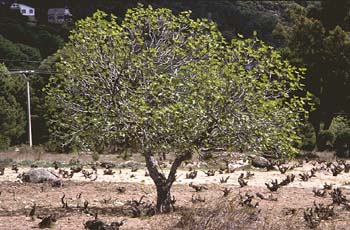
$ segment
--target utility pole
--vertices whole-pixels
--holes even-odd
[[[30,93],[29,76],[28,78],[24,72],[23,75],[24,76],[26,80],[27,96],[27,103],[28,119],[28,126],[29,142],[30,148],[32,148],[32,135],[31,118],[31,104]]]
[[[20,71],[14,71],[9,73],[14,73],[22,74],[24,77],[26,81],[27,100],[27,104],[28,122],[28,133],[29,145],[31,149],[33,144],[32,141],[32,133],[31,116],[31,106],[30,89],[30,80],[28,75],[30,74],[34,74],[36,72],[33,70],[24,70]]]
[[[33,145],[32,140],[32,133],[31,114],[31,106],[30,87],[30,82],[29,75],[32,74],[56,74],[59,72],[54,72],[39,70],[18,70],[14,71],[9,71],[11,75],[12,74],[22,74],[24,77],[26,81],[27,100],[27,104],[28,122],[28,136],[30,148],[32,148]]]

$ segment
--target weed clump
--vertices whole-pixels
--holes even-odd
[[[203,205],[197,208],[193,208],[182,212],[180,220],[177,224],[175,228],[187,230],[204,229],[208,230],[221,229],[221,230],[228,229],[255,229],[254,227],[259,221],[259,216],[260,210],[256,208],[252,208],[244,206],[239,205],[239,197],[229,198],[224,202],[221,200],[217,200],[209,202],[203,203]]]

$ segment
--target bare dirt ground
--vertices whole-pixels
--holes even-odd
[[[316,176],[306,181],[302,181],[298,175],[304,172],[308,172],[314,167],[321,167],[314,160],[299,167],[288,171],[283,175],[277,170],[269,171],[254,169],[249,169],[255,175],[248,180],[248,186],[241,188],[238,182],[238,178],[241,173],[246,173],[247,169],[233,172],[220,174],[216,172],[215,176],[208,176],[203,172],[208,169],[198,169],[198,176],[194,179],[186,179],[185,175],[189,170],[185,167],[179,170],[177,174],[177,180],[172,189],[172,193],[175,197],[177,210],[173,213],[169,214],[156,215],[151,217],[131,218],[127,203],[131,200],[138,200],[141,196],[145,196],[144,200],[150,203],[155,202],[156,192],[151,179],[145,175],[145,168],[141,168],[134,172],[127,168],[114,169],[115,175],[103,175],[103,169],[98,169],[98,177],[94,182],[84,178],[81,173],[77,173],[70,179],[64,179],[63,187],[52,187],[48,184],[33,184],[20,182],[17,178],[18,174],[29,170],[28,166],[19,168],[19,173],[13,172],[10,167],[6,167],[4,175],[0,176],[0,230],[15,230],[38,229],[38,224],[41,220],[37,218],[31,220],[29,213],[34,203],[37,204],[37,216],[44,216],[54,213],[59,217],[53,229],[71,230],[84,229],[84,222],[93,219],[92,213],[98,213],[98,217],[106,222],[126,220],[124,224],[120,229],[154,229],[158,230],[173,229],[181,229],[186,228],[178,224],[184,212],[205,206],[209,202],[224,202],[246,193],[253,194],[259,192],[265,196],[272,194],[278,201],[262,200],[254,197],[254,203],[259,202],[260,215],[266,220],[264,225],[256,229],[307,229],[303,216],[305,208],[312,207],[314,203],[332,204],[332,200],[329,194],[324,197],[315,197],[312,188],[322,188],[325,182],[334,184],[333,187],[340,187],[345,195],[350,198],[349,174],[343,172],[336,177],[328,170],[323,169],[316,172]],[[321,222],[319,229],[350,229],[350,212],[339,206],[335,206],[336,216]],[[271,193],[264,184],[274,179],[280,181],[290,174],[296,174],[294,182]],[[49,154],[45,160],[58,160],[69,161],[72,156],[62,155],[53,156]],[[197,185],[205,185],[208,189],[196,193],[193,188],[188,186],[190,182]],[[205,198],[206,202],[193,203],[191,200],[193,195]],[[223,197],[222,190],[226,187],[233,190],[228,197]],[[26,160],[24,156],[19,157],[14,153],[5,155],[18,160]],[[61,198],[64,194],[69,208],[62,208]],[[84,200],[89,202],[89,213],[84,212],[83,207]],[[126,191],[122,194],[117,191],[117,187],[125,187]],[[220,183],[220,178],[229,176],[227,183]],[[105,156],[104,160],[116,160],[114,156]],[[83,155],[78,158],[83,160]],[[86,170],[91,170],[87,165]],[[168,169],[164,169],[165,174]]]

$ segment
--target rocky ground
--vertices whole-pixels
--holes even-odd
[[[72,178],[62,178],[63,186],[53,187],[48,183],[26,183],[17,178],[21,173],[30,171],[30,166],[20,166],[17,173],[9,166],[5,168],[4,175],[0,175],[0,229],[36,229],[42,217],[54,214],[57,220],[52,229],[84,229],[84,223],[88,220],[93,220],[96,212],[99,219],[109,223],[116,221],[121,221],[125,222],[119,229],[196,229],[187,220],[202,221],[201,217],[196,216],[199,211],[210,210],[225,203],[235,203],[234,210],[249,208],[258,214],[257,220],[242,220],[256,222],[255,226],[247,223],[245,229],[274,229],[309,229],[304,217],[305,208],[314,207],[314,203],[334,206],[334,214],[320,221],[319,229],[347,229],[350,222],[350,209],[344,196],[350,197],[349,185],[350,180],[349,173],[344,172],[344,165],[340,162],[327,166],[327,162],[312,161],[300,163],[295,161],[284,165],[288,167],[299,165],[283,174],[277,169],[269,171],[248,166],[241,161],[236,161],[238,169],[231,173],[225,172],[219,173],[218,168],[198,167],[193,163],[191,169],[198,171],[197,176],[193,179],[187,179],[185,175],[189,173],[189,165],[182,167],[177,174],[177,180],[173,186],[172,193],[176,200],[174,213],[158,215],[149,217],[144,215],[134,218],[130,202],[141,198],[145,204],[151,204],[155,202],[156,193],[152,182],[142,164],[137,164],[138,171],[129,166],[113,168],[114,175],[104,175],[104,168],[98,168],[97,177],[85,178],[81,172],[74,174]],[[265,184],[277,179],[278,184],[291,174],[295,175],[294,181],[271,192]],[[344,199],[340,204],[333,204],[331,193],[334,188],[340,188]],[[325,183],[333,184],[332,189],[325,191],[324,197],[315,196],[313,189],[322,189]],[[302,181],[300,174],[311,174],[311,169],[315,169],[315,176],[306,181]],[[339,164],[343,169],[337,176],[333,176],[331,169]],[[196,192],[194,188],[189,186],[190,182],[196,186],[203,186],[202,191]],[[238,180],[243,172],[243,181],[248,184],[242,188]],[[214,176],[209,176],[205,174],[211,169],[215,170]],[[34,217],[29,215],[35,203],[36,209]],[[61,177],[59,170],[49,167],[53,172]],[[223,197],[224,189],[230,190],[229,196]],[[246,200],[247,195],[254,195],[251,202]],[[89,165],[85,165],[84,170],[93,172]],[[246,175],[249,170],[254,175],[247,179]],[[220,183],[220,180],[228,178],[226,183]],[[262,195],[264,199],[259,198],[256,193]],[[198,229],[204,229],[197,223]],[[70,167],[63,169],[70,172]],[[320,215],[312,214],[317,219]],[[163,173],[167,173],[166,166]],[[83,207],[88,202],[87,208]]]

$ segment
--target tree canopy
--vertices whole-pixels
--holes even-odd
[[[48,87],[49,100],[54,101],[57,106],[51,123],[54,128],[54,134],[66,140],[95,151],[101,151],[101,147],[113,141],[126,146],[134,145],[143,153],[150,175],[157,186],[158,194],[157,211],[169,210],[170,188],[175,179],[176,170],[183,160],[190,158],[196,149],[205,146],[231,146],[254,151],[271,151],[280,155],[297,153],[296,144],[300,139],[297,133],[297,128],[306,114],[305,105],[308,101],[307,97],[297,96],[294,92],[302,90],[302,70],[292,66],[286,61],[282,61],[280,56],[275,50],[256,38],[226,41],[213,22],[203,19],[192,20],[189,12],[183,12],[176,16],[170,10],[139,6],[128,10],[122,23],[118,24],[116,17],[99,11],[90,18],[80,21],[70,37],[70,41],[60,52],[61,60],[57,67],[61,75],[53,77]],[[158,169],[154,157],[155,152],[175,152],[177,156],[167,179]]]

